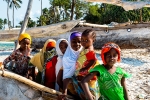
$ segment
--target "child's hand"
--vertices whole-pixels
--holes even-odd
[[[0,69],[3,70],[4,70],[4,66],[2,62],[0,62]]]
[[[58,100],[66,100],[66,98],[67,100],[66,95],[59,95],[57,99]]]
[[[87,69],[86,68],[82,68],[81,70],[80,68],[80,72],[79,70],[80,74],[84,74],[85,73],[86,74],[87,73]]]
[[[28,46],[25,51],[25,55],[27,56],[31,56],[30,55],[31,50],[29,46]]]
[[[92,99],[95,100],[96,99],[94,95],[91,94]]]

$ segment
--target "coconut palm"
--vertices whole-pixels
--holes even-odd
[[[18,9],[18,8],[22,7],[19,5],[23,3],[22,2],[21,0],[12,0],[10,4],[10,8],[12,8],[13,9],[13,13],[12,20],[13,18],[12,24],[13,22],[13,27],[14,29],[14,8]]]
[[[5,19],[3,20],[4,28],[5,30],[5,26],[7,23],[7,19]]]
[[[8,26],[8,27],[10,31],[10,27],[9,14],[9,8],[10,0],[2,0],[7,2],[7,14]]]
[[[0,17],[0,29],[4,28],[3,27],[3,21]]]

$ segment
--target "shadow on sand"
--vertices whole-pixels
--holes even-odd
[[[123,58],[124,57],[122,57],[121,61],[122,59],[121,63],[123,63],[131,65],[136,67],[139,66],[143,65],[143,64],[147,62],[143,61],[142,61],[138,59],[132,58]]]

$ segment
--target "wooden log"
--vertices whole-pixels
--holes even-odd
[[[34,38],[38,37],[42,37],[53,36],[57,36],[57,35],[65,33],[69,31],[77,25],[80,21],[81,20],[74,20],[70,21],[62,22],[58,23],[49,25],[37,27],[25,29],[27,30],[25,32],[29,33],[31,36],[32,37],[36,37]],[[0,31],[0,39],[1,41],[8,40],[6,41],[13,40],[17,39],[17,37],[19,33],[19,29],[15,30],[6,30]]]
[[[1,75],[8,78],[17,80],[18,81],[26,84],[34,88],[43,92],[43,93],[46,92],[56,96],[63,94],[62,93],[58,91],[54,90],[42,85],[32,81],[28,79],[17,74],[11,72],[5,71],[0,70],[0,75]],[[68,96],[68,98],[73,98],[70,96]]]

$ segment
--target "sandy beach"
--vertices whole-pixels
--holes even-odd
[[[116,66],[120,66],[121,67],[125,70],[131,74],[132,74],[132,77],[127,79],[126,81],[128,90],[129,92],[130,100],[150,100],[150,50],[146,49],[123,49],[121,52],[121,56],[122,60],[121,62],[116,64]],[[1,51],[0,54],[0,62],[4,60],[8,55],[12,51]],[[98,55],[98,59],[99,58],[100,56]],[[3,52],[3,56],[1,55]],[[100,63],[102,63],[101,61],[100,59]],[[4,54],[5,52],[5,56]]]

